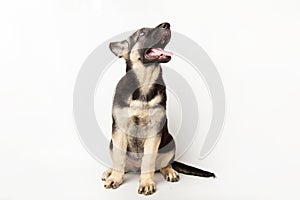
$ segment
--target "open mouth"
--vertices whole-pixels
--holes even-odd
[[[172,55],[174,54],[171,52],[166,51],[161,48],[151,48],[147,50],[145,54],[145,58],[148,60],[153,60],[164,61],[168,61],[170,60]]]

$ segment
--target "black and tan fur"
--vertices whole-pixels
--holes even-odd
[[[113,163],[112,168],[103,173],[102,179],[105,181],[105,188],[117,188],[124,181],[124,173],[132,171],[141,172],[138,193],[148,195],[153,193],[156,189],[154,178],[155,171],[160,171],[167,181],[175,182],[179,180],[179,176],[177,172],[199,176],[208,177],[214,177],[213,173],[208,172],[174,161],[175,151],[175,144],[173,138],[169,132],[166,114],[166,87],[162,75],[162,69],[160,63],[167,63],[172,57],[164,55],[150,57],[146,55],[151,48],[155,48],[164,49],[171,37],[170,23],[163,23],[154,28],[143,28],[138,30],[134,33],[126,40],[119,42],[110,43],[110,49],[117,57],[123,57],[126,61],[126,74],[119,82],[116,88],[113,104],[112,115],[113,120],[112,129],[112,138],[110,146],[110,151]]]

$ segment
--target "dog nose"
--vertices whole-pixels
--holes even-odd
[[[157,27],[165,29],[169,29],[170,28],[170,24],[166,22],[164,23],[163,23],[157,26]]]

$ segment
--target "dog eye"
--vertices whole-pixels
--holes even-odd
[[[141,31],[140,36],[142,36],[146,33],[142,32]]]

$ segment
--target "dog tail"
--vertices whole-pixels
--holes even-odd
[[[171,167],[177,171],[177,172],[182,173],[188,175],[198,176],[203,177],[209,178],[210,177],[216,178],[215,174],[211,172],[205,171],[201,169],[196,168],[182,163],[175,161],[171,164],[173,166]]]

